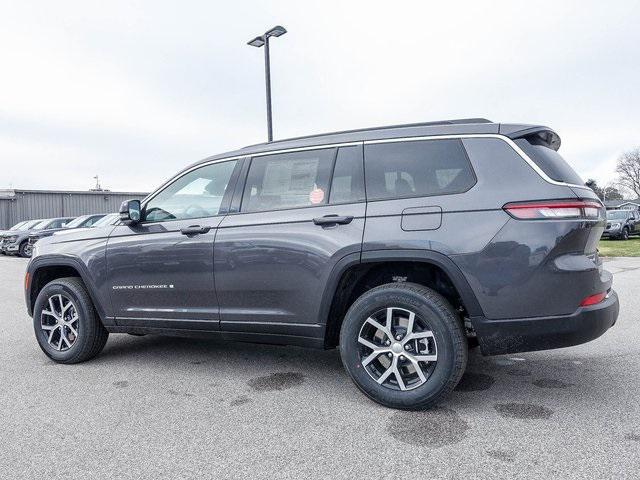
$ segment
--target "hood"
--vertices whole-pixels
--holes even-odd
[[[56,232],[58,232],[66,229],[62,227],[62,228],[47,229],[39,230],[33,230],[29,232],[29,236],[33,236],[42,237],[49,236]]]
[[[67,229],[63,229],[53,232],[46,238],[47,244],[53,244],[70,242],[84,240],[107,238],[115,227],[116,226],[111,225],[102,227]]]

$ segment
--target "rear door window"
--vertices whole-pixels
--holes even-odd
[[[441,140],[409,141],[373,144],[365,146],[365,169],[367,196],[368,200],[377,200],[412,197],[441,195],[465,192],[475,185],[476,178],[461,141],[456,139]]]
[[[548,177],[555,181],[568,183],[578,185],[584,185],[584,181],[581,178],[558,152],[549,147],[541,140],[536,135],[515,139],[514,141]]]
[[[246,212],[253,212],[295,208],[328,204],[328,191],[330,178],[336,155],[336,149],[332,148],[261,156],[252,158],[243,195],[241,211]]]

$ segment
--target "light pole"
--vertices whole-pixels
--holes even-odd
[[[269,37],[278,37],[286,33],[286,29],[281,26],[276,26],[262,35],[255,38],[248,42],[248,45],[259,48],[264,46],[265,68],[266,99],[267,107],[267,118],[268,140],[270,143],[273,139],[272,120],[271,92],[270,69],[269,44]]]

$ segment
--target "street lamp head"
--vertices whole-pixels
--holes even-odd
[[[270,36],[278,37],[286,33],[287,32],[285,28],[281,26],[275,26],[270,30],[265,33],[266,38],[267,37],[272,37]]]
[[[264,38],[261,36],[259,36],[255,38],[248,42],[248,45],[256,47],[262,47],[265,43]]]

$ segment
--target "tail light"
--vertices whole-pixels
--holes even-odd
[[[506,212],[514,218],[524,220],[549,219],[575,219],[596,220],[604,217],[604,208],[599,202],[587,200],[554,200],[552,201],[541,201],[517,203],[508,203],[503,208]]]
[[[580,304],[581,307],[593,305],[600,303],[600,302],[606,298],[607,292],[603,292],[596,294],[588,296],[589,297],[584,298]]]
[[[26,272],[24,280],[24,286],[25,290],[28,290],[29,286],[29,272]]]

